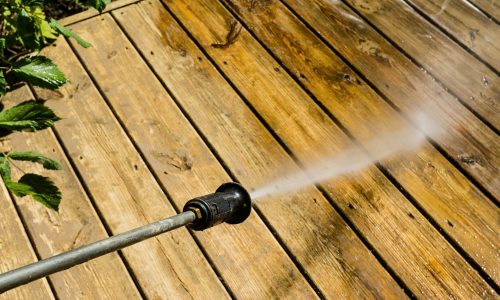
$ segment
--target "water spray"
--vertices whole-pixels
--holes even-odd
[[[0,294],[14,288],[88,261],[166,232],[185,226],[193,230],[200,231],[222,223],[237,224],[247,219],[251,211],[251,199],[249,193],[240,185],[236,183],[225,183],[218,188],[215,193],[189,200],[185,205],[182,213],[120,234],[90,244],[25,266],[0,275]]]

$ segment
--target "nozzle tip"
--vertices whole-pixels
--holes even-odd
[[[229,182],[221,185],[216,191],[216,193],[230,193],[234,195],[236,201],[234,201],[234,209],[231,217],[226,220],[227,223],[232,224],[237,224],[241,223],[248,218],[251,212],[252,203],[251,202],[251,198],[249,194],[240,184],[233,182]]]
[[[242,222],[247,219],[251,212],[251,199],[249,194],[239,183],[230,182],[222,185],[212,194],[195,198],[187,202],[184,207],[184,211],[190,210],[196,212],[198,217],[196,221],[189,225],[189,228],[196,230],[203,230],[224,222],[231,224],[237,224]]]

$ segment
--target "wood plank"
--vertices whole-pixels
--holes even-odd
[[[32,172],[46,176],[51,177],[60,188],[63,195],[59,213],[50,211],[36,202],[25,198],[15,200],[41,257],[46,258],[108,237],[106,231],[82,188],[52,131],[46,130],[35,133],[17,133],[9,136],[14,151],[37,151],[59,161],[64,169],[56,172],[47,171],[31,163],[15,162],[17,166],[25,172]],[[90,298],[111,299],[138,299],[140,295],[118,254],[114,253],[50,276],[50,278],[59,299],[86,299]],[[7,95],[3,102],[7,107],[34,98],[27,87],[23,87]],[[21,176],[20,171],[16,168],[12,168],[13,176]]]
[[[500,19],[500,5],[497,0],[469,0],[467,1],[471,2],[484,12],[486,12],[486,13],[494,18],[496,23],[498,23]]]
[[[179,1],[171,1],[168,5],[246,98],[296,155],[304,165],[313,165],[322,159],[330,157],[337,151],[339,136],[343,135],[333,122],[293,80],[277,67],[276,61],[242,28],[236,42],[227,48],[217,48],[210,46],[217,41],[223,41],[227,35],[228,28],[226,20],[230,20],[231,16],[224,8],[208,0],[191,0],[189,5]],[[389,172],[436,221],[441,227],[469,253],[474,253],[473,259],[499,283],[500,275],[497,271],[500,242],[497,238],[500,234],[500,210],[429,144],[425,143],[415,154],[382,162]],[[328,86],[324,86],[322,91],[312,90],[318,98],[354,137],[363,145],[369,143],[380,134],[394,132],[397,127],[412,127],[361,80],[341,61],[330,57],[330,74],[338,74],[336,81],[330,81]],[[311,74],[310,81],[322,81],[321,77]],[[346,73],[356,85],[344,79]],[[454,199],[451,206],[449,199]]]
[[[95,9],[91,8],[85,11],[63,18],[59,22],[65,26],[67,26],[99,15],[99,12]],[[103,13],[120,8],[124,6],[136,3],[143,0],[116,0],[107,5]]]
[[[361,20],[346,6],[339,2],[314,1],[286,0],[289,5],[300,12],[302,16],[355,67],[385,95],[408,118],[415,117],[417,112],[423,113],[440,126],[447,133],[433,132],[429,135],[447,152],[449,156],[498,200],[500,196],[499,174],[500,158],[500,139],[496,134],[458,102],[438,84],[397,51]],[[328,48],[279,2],[271,1],[263,5],[251,6],[252,1],[230,1],[234,8],[251,29],[297,78],[303,86],[317,94],[321,91],[322,98],[329,100],[331,96],[332,82],[338,82],[338,77],[343,75],[335,72],[337,61],[335,53]],[[337,92],[342,96],[343,88]],[[357,81],[355,75],[352,80]]]
[[[395,1],[387,0],[377,1],[375,5],[368,5],[364,2],[357,0],[347,0],[355,9],[388,37],[394,41],[416,61],[472,109],[498,130],[500,129],[500,107],[498,103],[500,96],[500,77],[422,17],[410,6],[403,1]],[[499,36],[496,42],[500,46]]]
[[[186,200],[196,196],[213,193],[220,184],[231,180],[217,160],[186,119],[160,83],[155,77],[110,16],[105,16],[100,19],[93,19],[70,27],[95,46],[91,49],[75,47],[107,98],[165,188],[178,207],[183,207]],[[229,226],[221,225],[206,231],[196,233],[207,253],[237,298],[246,299],[295,298],[316,298],[315,293],[259,217],[253,212],[250,219],[237,226]],[[358,242],[357,246],[350,246],[351,240],[356,240],[352,232],[347,231],[346,251],[366,253],[366,249]]]
[[[38,90],[41,97],[50,100],[46,103],[64,118],[56,124],[55,128],[81,175],[106,223],[114,235],[176,214],[174,210],[145,164],[90,80],[65,40],[61,38],[54,47],[46,48],[44,52],[66,73],[72,82],[63,86],[57,94],[51,93],[46,94]],[[181,228],[123,249],[122,253],[146,297],[154,299],[167,298],[181,299],[205,297],[208,289],[216,300],[228,298],[226,291],[186,228]]]
[[[228,180],[228,176],[182,115],[176,105],[136,52],[123,50],[132,46],[115,23],[106,18],[101,22],[90,22],[72,27],[75,31],[99,45],[94,51],[78,51],[108,98],[164,185],[180,207],[188,197],[213,191],[220,183]],[[272,226],[278,235],[294,241],[293,246],[294,254],[308,274],[315,279],[320,278],[317,283],[324,293],[371,297],[404,297],[404,294],[326,201],[316,190],[306,196],[316,197],[319,209],[306,204],[304,213],[291,212],[289,208],[270,209],[262,210],[263,215],[274,224],[278,222],[280,226]],[[231,287],[237,298],[263,299],[276,298],[312,298],[310,288],[306,287],[301,277],[277,249],[277,245],[258,218],[254,218],[237,227],[217,227],[205,232],[197,234],[225,280]],[[290,220],[312,217],[310,211],[316,211],[315,220],[305,228],[298,222],[292,228],[293,233],[283,233],[283,228],[290,228]],[[318,233],[322,231],[333,234],[339,237],[334,248],[329,243],[330,239],[323,241]],[[121,17],[134,23],[138,15],[128,11],[116,12]],[[183,160],[188,156],[189,168],[177,168],[169,165]],[[128,117],[138,112],[142,119],[135,119]],[[105,39],[106,35],[115,37],[112,44]],[[128,99],[132,105],[125,106],[122,99]],[[164,51],[152,46],[153,53]],[[131,73],[129,65],[137,66]],[[332,229],[323,229],[329,223]],[[324,276],[325,270],[329,270],[329,276]],[[224,255],[217,255],[224,248]],[[101,33],[90,36],[89,32]],[[148,126],[152,133],[146,134]],[[112,59],[106,57],[113,52]],[[101,68],[98,62],[106,66]],[[166,158],[170,155],[174,161]]]
[[[37,261],[35,254],[10,197],[2,181],[0,184],[0,210],[1,214],[0,221],[0,251],[1,255],[0,262],[0,274]],[[25,285],[0,294],[0,299],[4,300],[15,299],[55,299],[46,279],[40,279]],[[33,201],[32,198],[26,201]]]
[[[246,187],[254,189],[282,176],[286,172],[298,168],[285,152],[266,132],[249,109],[212,65],[206,64],[206,58],[169,15],[165,13],[157,2],[152,1],[117,11],[113,13],[160,77],[169,88],[227,165]],[[466,298],[484,294],[493,298],[492,292],[486,284],[423,218],[385,178],[376,168],[372,167],[355,177],[343,177],[325,186],[330,196],[386,261],[417,295],[438,297],[452,294]],[[257,202],[258,207],[263,211],[280,212],[273,218],[267,219],[276,230],[284,225],[274,223],[281,218],[286,218],[287,223],[281,236],[294,254],[299,253],[294,244],[301,235],[295,227],[308,227],[316,220],[318,211],[314,203],[322,200],[309,195],[300,200],[308,190],[283,197],[277,197]],[[316,235],[320,235],[324,247],[328,248],[336,245],[338,232],[329,230],[328,219]],[[337,136],[337,150],[347,147],[352,143],[344,136]],[[300,211],[301,216],[290,218],[286,210]],[[314,261],[322,259],[313,255],[310,259]],[[331,297],[339,297],[335,293],[330,292]],[[407,216],[409,212],[417,221]],[[150,50],[156,51],[151,56]],[[311,243],[306,240],[301,244]],[[217,5],[214,1],[210,7]]]
[[[424,14],[435,22],[464,45],[474,52],[485,61],[498,71],[500,68],[500,59],[498,59],[498,53],[500,53],[500,26],[480,12],[465,0],[444,2],[439,0],[407,0],[416,7]]]

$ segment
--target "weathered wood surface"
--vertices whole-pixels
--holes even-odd
[[[92,50],[76,48],[101,89],[150,165],[177,206],[181,208],[187,200],[196,196],[213,193],[220,184],[231,180],[219,163],[186,119],[165,90],[110,16],[105,16],[100,20],[95,19],[72,26],[77,33],[95,45]],[[250,219],[237,227],[221,225],[204,232],[196,233],[204,248],[237,298],[258,299],[290,297],[291,298],[315,298],[314,292],[261,220],[253,213]]]
[[[211,0],[192,0],[190,5],[177,1],[169,1],[168,6],[216,62],[223,71],[305,166],[312,165],[330,157],[342,150],[342,141],[345,137],[329,118],[299,86],[285,73],[243,27],[234,43],[226,48],[211,47],[214,43],[223,41],[227,35],[228,29],[227,21],[232,19],[222,6]],[[500,247],[499,234],[500,210],[429,144],[425,144],[413,155],[407,155],[402,159],[394,159],[382,163],[390,173],[434,219],[449,234],[468,252],[478,254],[472,257],[495,279],[500,282],[500,276],[497,272]],[[331,81],[320,90],[312,90],[334,116],[363,144],[368,143],[382,132],[397,132],[396,127],[410,126],[388,105],[339,60],[329,57],[331,75],[337,74],[336,81]],[[323,82],[323,77],[308,73],[308,80]],[[314,68],[316,62],[311,57],[309,64]],[[454,200],[453,206],[449,206],[449,198]],[[344,79],[347,74],[351,80]]]
[[[406,0],[412,4],[425,15],[434,21],[451,35],[493,67],[498,72],[500,69],[500,60],[499,56],[500,50],[500,26],[476,9],[465,0],[454,1],[426,0]]]
[[[408,117],[412,119],[423,113],[445,130],[446,135],[438,131],[429,133],[445,151],[495,197],[500,198],[499,172],[500,158],[500,137],[490,129],[431,78],[397,51],[341,2],[312,1],[286,0],[288,4],[300,13],[320,33],[397,107]],[[269,47],[300,81],[308,89],[322,91],[325,96],[329,95],[332,82],[336,82],[339,75],[335,71],[335,53],[329,49],[279,2],[273,1],[267,2],[263,5],[252,5],[253,1],[230,1],[240,12],[244,21],[248,23],[254,33]],[[318,76],[323,80],[308,80]]]
[[[96,241],[107,237],[106,231],[83,190],[54,135],[50,129],[35,133],[20,133],[10,136],[13,150],[18,151],[38,151],[62,163],[63,170],[57,171],[47,171],[31,163],[15,162],[17,166],[25,172],[31,172],[51,177],[60,188],[64,198],[60,207],[59,213],[50,211],[40,206],[40,204],[27,197],[16,200],[17,205],[33,238],[37,251],[43,259]],[[123,298],[132,299],[141,298],[124,265],[117,253],[114,253],[50,276],[53,287],[59,299],[84,299],[93,298],[110,299]],[[33,98],[28,88],[23,87],[8,95],[3,103],[8,107]],[[21,176],[19,168],[12,168],[13,175],[16,179]]]
[[[112,12],[150,64],[224,161],[244,185],[252,189],[281,175],[294,167],[285,154],[263,130],[244,103],[218,73],[206,63],[203,55],[170,16],[162,11],[162,7],[158,2],[150,1]],[[385,259],[407,283],[416,294],[423,296],[449,296],[453,294],[467,298],[482,295],[492,296],[490,288],[422,217],[375,167],[354,178],[343,178],[325,186],[332,197]],[[337,152],[351,144],[345,136],[325,135],[323,130],[316,130],[319,125],[311,124],[310,135],[315,136],[313,140],[335,140],[337,145],[327,145]],[[308,144],[302,141],[302,150],[294,149],[298,158],[307,164],[317,157],[317,153],[306,151]],[[263,210],[286,200],[282,198],[257,202],[258,207]],[[313,201],[301,202],[295,197],[290,203],[305,212]],[[290,121],[287,128],[291,136],[300,136],[297,125]],[[236,52],[238,48],[226,47],[227,51],[245,61],[245,52]],[[294,252],[297,236],[292,240],[282,235],[283,240]],[[249,80],[261,88],[259,74],[246,72],[251,75]],[[217,23],[222,30],[219,36],[227,35],[226,23],[223,19]],[[218,15],[199,16],[211,25]],[[274,228],[278,228],[274,218],[267,218]],[[185,14],[192,20],[196,15],[188,10]],[[435,267],[448,275],[438,276]],[[204,7],[213,8],[217,3],[211,2]],[[191,7],[201,7],[200,3],[193,2]],[[322,236],[331,236],[323,228]],[[284,231],[292,231],[289,223]],[[162,49],[162,51],[151,53],[152,49]],[[275,209],[283,216],[283,209]],[[205,30],[206,35],[214,28]],[[175,5],[174,0],[166,5]],[[409,217],[408,212],[419,222]],[[398,233],[393,228],[400,228]],[[151,36],[147,32],[156,33]],[[312,160],[307,160],[308,154]],[[225,41],[211,41],[221,43]]]
[[[500,5],[499,1],[495,0],[467,0],[475,5],[480,9],[489,15],[494,18],[497,24],[500,20]]]
[[[69,16],[59,20],[60,23],[66,26],[79,22],[83,21],[85,20],[99,15],[99,12],[95,9],[91,8],[87,10],[80,13]],[[115,0],[108,4],[103,12],[108,12],[119,8],[128,5],[139,2],[144,0]]]
[[[376,2],[353,0],[346,0],[350,5],[390,39],[397,43],[401,49],[407,53],[437,79],[443,83],[447,88],[495,128],[500,130],[500,77],[456,43],[422,17],[411,7],[403,1],[381,0]],[[496,44],[500,45],[497,39]]]
[[[189,198],[208,193],[233,177],[251,191],[284,175],[339,153],[353,144],[346,131],[363,147],[378,133],[406,126],[415,111],[424,111],[447,128],[447,135],[432,136],[442,149],[438,150],[427,142],[415,152],[391,158],[354,174],[291,194],[266,198],[254,204],[257,210],[245,223],[235,226],[220,225],[210,230],[189,234],[186,229],[177,230],[58,274],[45,279],[0,295],[0,299],[141,298],[141,294],[148,298],[242,299],[381,298],[431,298],[496,299],[499,279],[499,210],[494,204],[500,194],[498,167],[500,154],[498,136],[429,76],[404,56],[342,2],[287,0],[280,1],[226,0],[163,1],[176,19],[157,1],[118,0],[107,6],[112,15],[98,16],[91,10],[62,21],[94,45],[92,49],[70,48],[64,39],[46,51],[65,72],[72,81],[58,92],[37,91],[64,119],[54,129],[32,134],[14,134],[11,141],[15,148],[38,150],[63,162],[64,171],[50,172],[17,163],[24,170],[37,170],[54,178],[65,194],[60,214],[53,214],[29,198],[13,199],[25,224],[21,223],[9,195],[2,186],[0,230],[0,272],[36,260],[32,246],[42,258],[107,236],[103,224],[113,235],[176,213]],[[498,66],[494,22],[462,1],[449,3],[443,13],[431,15],[428,10],[441,3],[437,0],[407,0],[490,65]],[[447,49],[459,50],[471,72],[462,75],[460,81],[486,67],[403,4],[384,1],[382,12],[369,13],[375,2],[348,1],[384,30],[388,23],[375,14],[397,10],[401,16],[383,15],[391,20],[409,15],[420,28],[388,28],[394,42],[417,58],[422,49],[408,50],[407,41],[420,41],[410,33],[426,29]],[[31,96],[28,90],[21,89],[7,97],[7,105]],[[453,67],[439,69],[427,64],[442,76],[449,76]],[[228,6],[243,22],[244,28],[221,4]],[[454,94],[469,87],[449,85]],[[475,35],[475,45],[468,44],[471,29]],[[458,245],[472,266],[453,248]],[[287,6],[312,26],[306,27]],[[477,5],[498,5],[477,0]],[[490,192],[489,200],[481,191]],[[458,171],[451,162],[460,164]],[[25,232],[29,232],[33,247]]]
[[[155,98],[164,93],[163,102],[142,100],[151,96],[139,91],[140,85],[130,91],[137,100],[136,111],[142,111],[151,118],[155,126],[155,136],[160,135],[162,139],[150,138],[137,129],[130,130],[138,145],[144,150],[144,154],[158,174],[170,193],[175,194],[180,206],[190,194],[211,192],[219,183],[229,180],[227,175],[222,175],[222,169],[218,167],[206,146],[200,145],[199,139],[195,138],[185,119],[172,107],[174,104],[157,83],[155,90],[151,91]],[[303,298],[312,297],[310,289],[305,287],[300,277],[287,261],[276,255],[275,244],[267,238],[268,234],[257,221],[250,220],[237,228],[228,228],[233,238],[222,231],[224,227],[216,228],[200,235],[207,252],[213,254],[214,261],[238,298],[298,297]],[[355,293],[351,290],[356,286],[359,295],[368,295],[372,293],[388,296],[392,295],[402,296],[401,291],[371,256],[366,259],[358,258],[369,253],[328,205],[323,198],[322,205],[326,207],[325,211],[318,212],[317,217],[322,222],[331,219],[335,227],[341,228],[337,234],[345,237],[341,245],[342,253],[352,253],[352,258],[345,261],[353,261],[357,256],[360,264],[355,264],[357,269],[365,269],[370,265],[375,265],[372,272],[364,274],[348,274],[340,269],[337,254],[333,249],[325,250],[324,261],[313,262],[313,254],[321,250],[314,247],[317,237],[310,229],[293,226],[296,242],[301,248],[293,254],[303,261],[307,259],[310,263],[304,266],[307,272],[317,277],[328,268],[333,275],[324,279],[340,294]],[[137,53],[124,53],[123,47],[132,47],[121,33],[117,25],[106,22],[107,27],[96,24],[90,26],[105,35],[117,37],[114,43],[94,52],[82,51],[82,58],[91,66],[93,62],[101,61],[107,53],[117,53],[108,63],[114,67],[99,70],[93,68],[100,85],[126,124],[133,128],[134,121],[126,118],[135,107],[128,108],[120,104],[120,89],[130,85],[139,77],[150,84],[156,81],[150,70],[142,63]],[[281,237],[286,222],[300,217],[293,215],[287,209],[263,210],[264,216],[273,223],[284,222],[278,227],[273,227]],[[181,161],[187,156],[190,167],[177,170],[168,165],[176,162],[160,157],[158,148],[163,153],[169,154]],[[127,10],[115,13],[122,18],[143,24],[138,16]],[[126,54],[126,60],[143,67],[130,74],[127,67],[120,61]],[[363,283],[370,274],[381,283]],[[118,71],[121,76],[113,79],[109,70]],[[351,282],[343,277],[351,278],[358,275],[362,280]],[[258,261],[259,263],[242,267],[243,262]],[[174,126],[179,132],[174,133],[166,130]],[[314,217],[306,212],[299,219]],[[311,242],[301,243],[302,238],[308,238]],[[313,223],[314,230],[319,230],[319,225]],[[224,255],[216,255],[224,248]],[[210,67],[209,63],[203,63],[204,68]],[[156,51],[151,55],[162,55]],[[321,198],[316,192],[313,196]],[[190,64],[187,59],[183,64]],[[200,158],[207,157],[206,162]],[[202,60],[206,60],[201,53]]]
[[[1,215],[0,220],[0,274],[36,261],[37,261],[35,254],[14,206],[9,194],[2,182],[0,185],[0,211]],[[0,299],[4,300],[15,299],[38,299],[42,300],[49,299],[55,299],[46,279],[41,279],[15,289],[9,291],[0,295]],[[30,198],[28,201],[32,201]]]
[[[389,172],[440,225],[469,252],[482,254],[474,258],[498,280],[499,276],[496,272],[496,262],[500,245],[497,239],[500,213],[493,204],[441,155],[430,144],[426,144],[414,155],[405,157],[406,161],[392,160],[382,163]],[[361,144],[369,142],[381,133],[393,131],[399,122],[403,127],[405,123],[393,109],[388,105],[360,79],[339,59],[327,52],[321,53],[317,44],[307,44],[308,36],[290,26],[275,21],[269,34],[269,41],[273,41],[272,46],[278,45],[284,47],[294,42],[294,51],[304,53],[304,59],[282,59],[294,70],[300,70],[311,84],[311,90],[318,99]],[[327,132],[331,122],[326,115],[307,107],[306,102],[313,104],[313,100],[303,93],[291,92],[293,84],[274,70],[271,59],[265,59],[264,51],[258,46],[248,47],[250,43],[244,28],[240,36],[241,40],[225,51],[210,48],[210,43],[224,37],[228,27],[223,23],[215,30],[213,24],[209,32],[218,32],[218,35],[210,36],[207,32],[193,33],[206,47],[207,51],[214,53],[213,58],[218,61],[220,66],[254,105],[280,135],[290,134],[291,148],[304,151],[303,141],[307,141],[309,152],[319,151],[323,148],[332,149],[332,144],[338,143],[336,138],[325,139],[308,137],[300,142],[296,135],[285,128],[291,126],[281,121],[291,114],[298,115],[297,111],[305,111],[300,117],[294,118],[294,122],[306,128],[311,124],[324,124],[310,130],[316,132]],[[188,28],[194,28],[189,23],[203,24],[204,14],[199,11],[199,19],[185,18]],[[266,14],[252,14],[239,7],[240,14],[248,19],[253,15],[260,20],[265,20]],[[262,79],[258,82],[248,82],[244,74],[260,74]],[[286,94],[280,90],[276,91],[275,86],[287,86]],[[325,68],[328,66],[328,74],[313,71]],[[298,104],[292,108],[292,99],[297,99]],[[449,199],[454,199],[453,207],[449,206]],[[234,49],[239,45],[249,50]],[[280,106],[282,110],[275,110],[272,106]],[[287,31],[293,33],[289,36],[283,33]],[[214,12],[214,15],[220,15],[224,12]],[[247,61],[241,59],[250,55]],[[267,85],[268,95],[264,94]],[[174,13],[182,14],[180,9]],[[256,90],[253,85],[261,87]],[[271,80],[274,76],[280,79]],[[245,55],[238,52],[251,53]],[[464,216],[464,212],[471,212]]]
[[[48,99],[47,103],[64,119],[57,123],[56,129],[87,186],[96,205],[113,234],[117,234],[176,214],[165,195],[100,95],[64,39],[60,39],[55,47],[47,48],[45,54],[49,56],[64,70],[72,82],[63,86],[58,95],[39,93],[42,97]],[[139,284],[144,294],[150,298],[173,298],[177,299],[204,298],[208,289],[215,300],[227,298],[228,294],[191,236],[184,227],[126,248],[122,252]]]

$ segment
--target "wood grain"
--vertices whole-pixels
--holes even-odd
[[[339,141],[346,138],[333,122],[295,82],[277,64],[249,34],[245,28],[241,30],[236,42],[226,49],[215,48],[211,46],[215,41],[223,41],[228,29],[227,21],[232,16],[220,6],[208,0],[191,1],[191,6],[178,1],[170,1],[169,6],[251,104],[267,122],[305,166],[313,165],[323,160],[327,160],[343,149]],[[500,251],[500,242],[496,237],[500,235],[500,211],[437,151],[428,143],[424,143],[414,154],[383,161],[382,164],[389,172],[436,221],[455,240],[469,253],[474,253],[473,257],[496,281],[500,281],[497,259]],[[331,63],[330,74],[338,75],[320,90],[312,90],[317,97],[352,135],[363,145],[368,144],[380,134],[394,134],[398,128],[411,127],[403,119],[344,64],[329,57]],[[308,80],[323,82],[322,76],[312,74]],[[311,60],[309,64],[314,67],[316,62]],[[212,20],[209,24],[204,20]]]
[[[497,55],[500,53],[500,26],[473,7],[465,0],[444,2],[439,0],[407,0],[416,7],[423,13],[438,24],[446,31],[488,63],[498,72],[500,69],[500,60]]]
[[[25,172],[31,172],[52,178],[61,191],[63,195],[59,213],[51,211],[30,199],[16,199],[16,202],[30,232],[38,252],[43,259],[63,252],[71,250],[108,237],[102,224],[81,186],[54,135],[49,129],[35,133],[17,133],[9,136],[13,151],[37,151],[60,162],[64,170],[56,171],[47,171],[37,165],[30,163],[15,162],[17,166]],[[113,253],[62,272],[49,276],[59,299],[86,299],[90,298],[111,299],[121,298],[132,299],[141,298],[123,263],[117,253]],[[28,88],[24,87],[9,93],[3,103],[8,107],[33,98]],[[21,176],[19,169],[13,168],[13,174],[16,178]]]
[[[109,15],[99,19],[95,19],[72,26],[73,30],[96,46],[91,49],[76,48],[106,97],[151,166],[177,207],[182,208],[186,200],[201,195],[213,193],[220,184],[231,180],[224,170],[169,96]],[[294,298],[316,298],[315,293],[264,224],[256,214],[252,214],[250,219],[237,226],[221,225],[196,234],[204,248],[237,298],[247,299]],[[113,42],[109,43],[111,36]]]
[[[59,22],[65,26],[69,26],[70,25],[99,15],[99,12],[95,9],[91,8],[82,12],[63,18]],[[144,0],[114,0],[107,5],[103,13],[111,11],[119,8],[124,6],[139,2]]]
[[[88,63],[113,106],[124,121],[126,126],[173,198],[179,206],[190,197],[211,191],[228,178],[208,149],[196,134],[136,52],[123,50],[132,46],[120,32],[118,27],[105,18],[103,26],[99,23],[83,25],[75,30],[83,35],[89,27],[97,31],[106,33],[99,36],[116,36],[114,44],[107,44],[105,38],[95,42],[102,46],[94,52],[82,52],[82,58]],[[247,221],[238,227],[217,227],[197,235],[237,298],[261,299],[266,298],[313,298],[312,290],[305,285],[301,275],[292,267],[283,252],[278,250],[276,243],[259,220],[255,218]],[[299,246],[301,251],[296,255],[302,262],[306,257],[310,262],[303,266],[308,273],[316,277],[326,269],[332,270],[327,282],[341,294],[354,294],[351,290],[352,286],[356,286],[359,294],[374,294],[403,296],[401,291],[371,256],[355,264],[360,270],[374,263],[373,272],[380,281],[388,285],[387,289],[380,284],[363,283],[367,275],[347,273],[339,268],[338,254],[329,250],[323,250],[325,261],[312,261],[306,247],[319,252],[319,249],[309,245],[317,238],[311,230],[295,228],[297,244],[307,237],[310,241]],[[364,256],[369,252],[322,198],[322,205],[326,206],[327,210],[318,214],[319,222],[332,222],[339,230],[338,235],[345,236],[345,240],[339,247],[354,257]],[[267,210],[262,212],[267,219],[276,219],[278,215],[283,220],[279,228],[273,228],[281,236],[286,223],[298,216],[285,210]],[[127,117],[134,111],[140,111],[142,116],[149,116],[152,130],[149,134],[140,121],[135,121]],[[116,15],[141,24],[139,16],[129,11],[118,11]],[[97,61],[105,61],[109,68],[91,68]],[[128,107],[122,101],[124,93],[135,104]],[[154,47],[148,55],[157,55],[165,50]],[[140,85],[131,84],[137,80],[149,87],[146,92]],[[130,74],[126,61],[137,67]],[[351,278],[357,275],[360,279],[347,282],[346,277]],[[189,168],[182,167],[182,161],[189,161]],[[111,59],[104,58],[110,53],[116,53]],[[346,263],[351,263],[353,259],[345,258]],[[370,292],[364,285],[376,291]],[[179,165],[179,169],[169,164]],[[113,77],[108,70],[113,70]],[[320,199],[320,195],[313,193]]]
[[[500,5],[497,0],[469,0],[467,1],[471,2],[479,8],[494,18],[497,23],[499,22],[500,18]]]
[[[113,12],[123,28],[201,131],[238,179],[251,190],[280,177],[288,171],[293,171],[298,168],[259,123],[245,104],[211,65],[206,63],[206,58],[169,15],[164,12],[158,2],[150,1]],[[494,297],[490,288],[446,242],[382,174],[373,167],[355,177],[338,179],[335,183],[324,184],[331,197],[387,262],[410,287],[414,293],[423,297],[472,297],[482,295]],[[301,235],[291,220],[302,220],[298,229],[311,226],[318,221],[319,213],[327,208],[320,199],[304,194],[315,190],[310,189],[296,194],[256,202],[263,212],[275,211],[280,214],[267,219],[300,261],[301,248],[312,243],[300,239]],[[339,239],[335,238],[339,233],[334,230],[330,231],[327,221],[313,236],[322,236],[310,247],[323,247],[327,249],[337,244]],[[325,294],[333,297],[336,293],[321,284],[327,275],[323,273],[322,277],[312,277]],[[351,145],[347,137],[338,135],[336,139],[339,148]],[[313,254],[319,251],[307,249],[309,260],[305,265],[322,259]],[[292,120],[287,129],[293,133],[296,128]],[[256,74],[246,73],[250,80],[256,81]],[[287,211],[298,211],[302,217],[295,217]],[[226,49],[229,53],[240,37]],[[217,2],[212,2],[205,9],[216,7]],[[210,24],[215,21],[205,16],[204,20]],[[226,44],[223,39],[213,43]],[[287,219],[286,227],[279,223]],[[185,16],[196,17],[188,11]],[[221,37],[228,37],[227,29]],[[237,59],[240,53],[232,53]]]
[[[500,77],[435,27],[418,14],[415,10],[403,1],[380,0],[375,3],[367,0],[347,0],[355,9],[388,37],[394,41],[408,54],[458,97],[497,129],[500,130],[500,107],[498,102],[500,98]],[[494,43],[500,47],[499,35]]]
[[[47,103],[63,118],[55,127],[64,145],[79,171],[104,220],[114,235],[177,214],[174,210],[145,164],[103,100],[64,39],[59,39],[54,47],[46,48],[44,54],[50,57],[67,75],[72,82],[63,86],[58,93],[37,91],[42,98],[48,99]],[[206,290],[210,290],[211,299],[228,299],[228,294],[191,236],[184,227],[123,249],[122,252],[144,294],[149,298],[156,299],[164,298],[185,299],[206,297]]]
[[[429,134],[450,156],[454,160],[496,198],[500,198],[499,172],[500,158],[500,138],[496,134],[458,102],[439,85],[381,38],[346,6],[339,2],[335,5],[320,0],[310,1],[293,0],[285,0],[289,5],[298,11],[311,24],[355,67],[363,73],[406,117],[417,123],[419,116],[423,114],[442,129]],[[232,5],[251,29],[299,80],[301,84],[318,95],[321,93],[323,101],[331,102],[331,89],[337,89],[341,101],[344,101],[345,88],[336,87],[339,75],[337,64],[342,64],[340,59],[279,2],[269,1],[263,5],[251,6],[252,1],[231,1]],[[358,79],[346,69],[347,79],[352,77],[351,82],[356,83]],[[336,106],[331,103],[331,107],[336,111]]]
[[[10,197],[2,181],[0,184],[0,211],[1,215],[0,220],[0,274],[23,266],[37,261],[35,254]],[[23,286],[11,290],[4,293],[0,294],[0,299],[4,300],[15,299],[38,299],[42,300],[49,299],[55,299],[46,279],[40,279]],[[34,201],[31,199],[25,199],[28,201]]]

